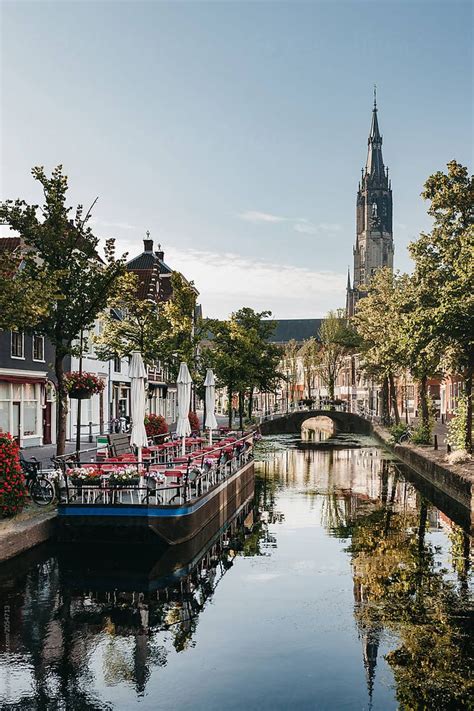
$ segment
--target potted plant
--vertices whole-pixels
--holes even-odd
[[[0,433],[0,517],[12,516],[20,513],[24,506],[27,493],[24,476],[20,465],[19,450],[17,443],[9,433]]]
[[[164,417],[160,415],[152,414],[148,414],[145,418],[144,422],[146,431],[148,437],[153,437],[164,434],[168,433],[168,425]]]
[[[105,384],[104,380],[91,373],[74,371],[65,374],[66,387],[70,398],[77,399],[88,399],[94,394],[100,393],[104,390]]]
[[[112,486],[133,486],[139,484],[140,476],[136,467],[128,466],[116,467],[110,474],[108,478],[107,483]]]
[[[99,468],[95,467],[81,467],[69,470],[68,471],[69,479],[74,486],[79,487],[83,485],[92,486],[100,486],[101,482],[101,473]]]

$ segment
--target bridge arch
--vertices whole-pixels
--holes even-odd
[[[325,410],[301,410],[278,416],[271,420],[266,420],[261,423],[260,428],[262,434],[299,434],[304,422],[314,418],[328,418],[333,422],[334,428],[334,434],[340,433],[371,434],[372,430],[371,423],[358,415],[346,412]]]

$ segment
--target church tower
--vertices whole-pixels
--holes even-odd
[[[358,299],[364,296],[371,278],[377,269],[386,266],[393,270],[393,257],[394,251],[392,221],[392,197],[391,182],[388,177],[388,169],[384,166],[382,154],[382,137],[379,130],[375,89],[372,121],[368,141],[368,151],[366,164],[358,188],[356,208],[356,242],[353,250],[354,262],[352,287],[348,276],[346,303],[347,316],[353,316]]]

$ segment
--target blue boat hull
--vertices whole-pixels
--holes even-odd
[[[59,527],[59,537],[61,541],[124,542],[155,543],[160,542],[166,545],[176,545],[192,538],[217,517],[217,523],[223,525],[228,519],[252,494],[254,487],[254,468],[252,460],[226,480],[217,484],[205,494],[189,503],[174,505],[139,504],[135,505],[117,504],[62,504],[58,507]]]

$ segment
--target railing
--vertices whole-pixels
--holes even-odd
[[[140,481],[140,485],[110,482],[105,472],[96,484],[85,480],[74,485],[67,470],[68,463],[81,467],[81,462],[76,459],[75,454],[54,458],[63,471],[65,486],[65,503],[96,504],[100,505],[117,504],[148,504],[152,498],[156,504],[165,505],[182,504],[198,498],[236,472],[253,457],[251,440],[253,435],[247,435],[229,444],[233,451],[231,457],[219,446],[196,456],[191,453],[187,456],[185,462],[169,462],[165,464],[170,470],[185,466],[187,470],[180,476],[181,480],[168,485],[159,484],[153,477],[153,464],[149,462],[140,463],[122,461],[115,464],[119,466],[136,467]],[[205,460],[219,454],[216,464],[206,465]],[[100,470],[111,463],[95,461],[94,465]],[[147,480],[146,486],[142,485],[143,478]]]

